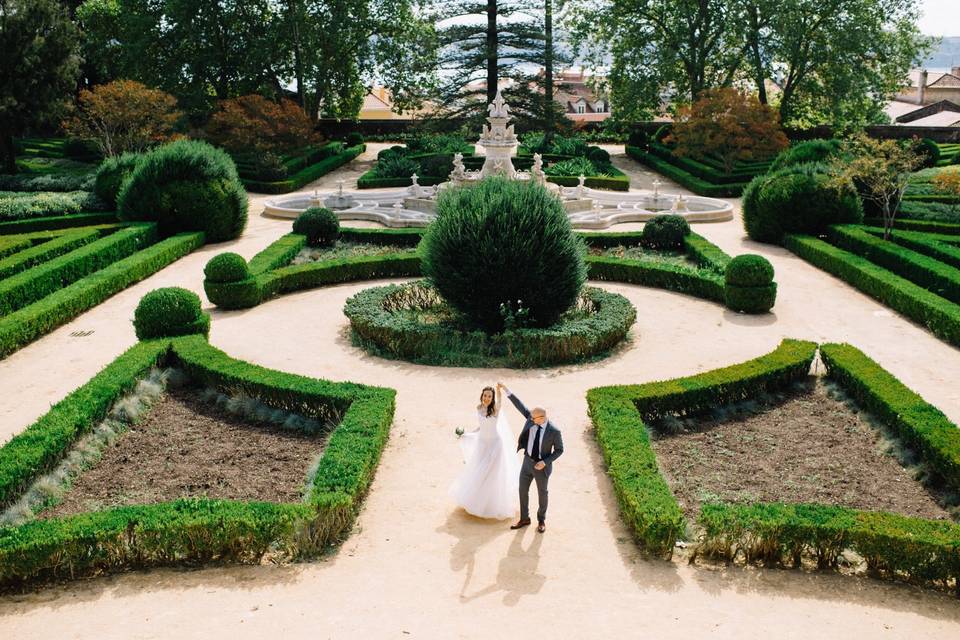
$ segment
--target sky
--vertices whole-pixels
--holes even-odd
[[[919,22],[920,31],[927,35],[938,36],[960,36],[960,0],[922,0],[923,14]]]

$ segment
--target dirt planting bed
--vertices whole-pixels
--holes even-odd
[[[653,444],[661,470],[689,520],[694,521],[702,503],[710,500],[735,503],[772,502],[830,504],[865,510],[887,511],[921,518],[950,519],[950,515],[941,505],[944,501],[915,479],[915,471],[904,467],[891,452],[894,445],[860,412],[824,382],[802,384],[779,397],[759,403],[746,403],[723,413],[680,420],[668,419],[652,426]]]
[[[39,517],[46,518],[123,505],[154,503],[184,497],[206,496],[211,498],[281,502],[294,502],[301,499],[308,471],[323,449],[326,435],[281,429],[275,425],[248,421],[202,399],[195,390],[171,389],[156,401],[145,418],[127,431],[111,446],[104,451],[100,461],[77,478],[61,503],[41,513]]]

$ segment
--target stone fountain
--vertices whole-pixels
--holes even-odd
[[[265,200],[264,214],[277,217],[294,218],[310,206],[323,206],[335,211],[341,220],[364,220],[378,222],[390,227],[426,226],[435,216],[437,196],[443,189],[466,184],[497,174],[515,180],[529,180],[546,187],[560,198],[574,228],[587,229],[604,229],[618,223],[641,222],[661,213],[673,213],[684,217],[691,222],[732,220],[732,205],[725,201],[706,197],[661,194],[659,180],[654,181],[653,190],[623,193],[593,189],[585,186],[585,177],[580,175],[577,186],[566,188],[547,182],[541,154],[534,154],[531,171],[517,171],[513,164],[519,144],[512,125],[508,125],[509,108],[498,91],[494,101],[488,105],[488,116],[477,144],[485,149],[485,161],[480,171],[467,171],[461,153],[454,154],[453,169],[445,183],[432,187],[421,186],[417,174],[411,176],[411,186],[405,189],[393,190],[374,189],[344,193],[344,180],[337,181],[337,190],[331,193],[295,194]]]

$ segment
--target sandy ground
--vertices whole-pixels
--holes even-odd
[[[781,292],[774,314],[758,318],[734,314],[713,303],[664,291],[624,285],[608,285],[634,302],[639,316],[629,345],[602,363],[525,372],[426,367],[374,358],[351,346],[341,308],[346,298],[371,283],[350,284],[291,294],[245,311],[213,312],[211,342],[236,357],[304,375],[390,386],[398,390],[396,421],[375,480],[355,530],[335,555],[322,562],[284,567],[227,567],[193,571],[159,570],[78,582],[0,600],[1,638],[259,638],[267,636],[326,638],[371,637],[487,638],[492,636],[710,638],[945,638],[960,634],[960,600],[907,586],[836,575],[753,569],[710,570],[641,558],[621,520],[586,414],[585,390],[594,386],[669,378],[734,363],[771,351],[783,337],[852,341],[951,416],[960,421],[960,352],[865,296],[780,249],[746,241],[738,221],[696,227],[732,255],[749,251],[769,256],[776,269]],[[566,451],[552,475],[548,533],[508,531],[507,522],[480,521],[452,508],[445,491],[462,464],[452,428],[470,420],[480,387],[500,379],[526,401],[544,405],[565,436]],[[202,268],[209,257],[228,248],[248,257],[288,230],[290,223],[254,216],[241,240],[203,248],[0,362],[0,442],[17,433],[135,341],[129,320],[141,295],[154,287],[175,284],[201,292]],[[641,188],[655,176],[622,156],[616,160]],[[354,164],[325,177],[315,185],[327,189],[339,178],[355,179],[362,168]],[[70,332],[93,329],[91,337],[73,338]],[[257,212],[263,198],[255,198],[250,211]],[[373,158],[380,145],[372,145],[365,157]]]

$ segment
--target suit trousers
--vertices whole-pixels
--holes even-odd
[[[520,515],[521,520],[529,519],[529,490],[532,482],[536,483],[538,495],[538,503],[537,520],[541,523],[545,522],[546,513],[548,504],[548,481],[552,468],[552,464],[548,462],[543,470],[534,469],[535,461],[530,456],[525,454],[521,468],[519,481]]]

